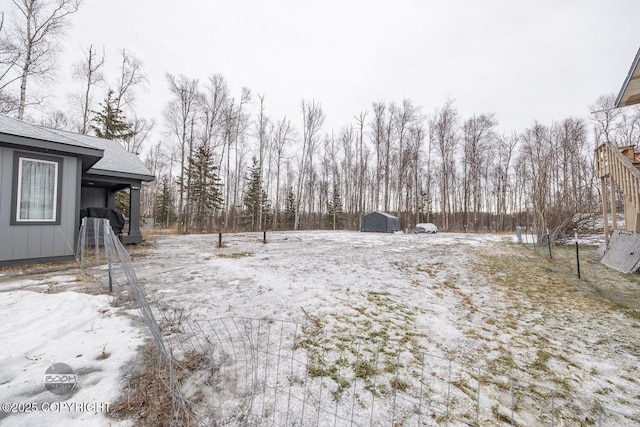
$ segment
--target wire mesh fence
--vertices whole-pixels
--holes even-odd
[[[431,353],[410,340],[388,340],[385,336],[365,337],[330,334],[311,321],[304,324],[280,320],[234,317],[176,322],[170,333],[163,335],[134,271],[129,255],[104,219],[84,218],[78,250],[83,270],[97,278],[101,289],[112,292],[117,305],[138,305],[158,350],[157,364],[153,371],[171,398],[172,425],[315,426],[422,426],[443,425],[496,426],[500,425],[523,426],[640,426],[640,418],[603,407],[597,399],[572,395],[568,392],[493,371],[479,364],[462,363],[444,355]]]
[[[185,361],[197,359],[200,363],[183,386],[184,392],[196,406],[196,413],[207,415],[201,418],[212,424],[238,425],[311,426],[392,426],[465,425],[476,426],[563,426],[567,425],[620,426],[636,426],[640,419],[603,407],[596,399],[578,397],[565,392],[426,352],[409,344],[393,343],[367,337],[331,336],[310,326],[284,321],[230,317],[210,320],[195,321],[186,326],[181,340],[175,342],[175,356]]]
[[[113,231],[108,220],[104,218],[83,217],[79,235],[77,253],[79,254],[82,271],[96,279],[101,290],[110,291],[114,296],[115,305],[137,305],[144,321],[148,327],[158,351],[157,365],[155,369],[161,382],[166,388],[172,398],[172,418],[177,425],[189,416],[188,404],[184,398],[173,365],[173,361],[153,312],[145,295],[144,291],[137,278],[129,254]]]

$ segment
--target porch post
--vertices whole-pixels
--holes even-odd
[[[130,207],[129,224],[129,228],[128,235],[131,236],[141,237],[140,226],[140,184],[130,186]]]
[[[605,246],[608,250],[609,236],[608,215],[607,206],[608,202],[607,201],[607,185],[605,177],[601,177],[601,189],[602,199],[603,221]]]
[[[616,184],[612,175],[610,175],[609,178],[611,190],[611,198],[610,202],[611,202],[612,225],[612,230],[615,232],[618,228],[617,216],[616,197]]]

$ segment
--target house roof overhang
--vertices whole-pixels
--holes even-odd
[[[66,131],[58,130],[52,130],[57,134],[74,140],[81,144],[99,149],[103,151],[103,157],[88,170],[84,170],[86,174],[102,177],[105,180],[111,179],[113,183],[120,183],[124,179],[132,182],[139,181],[153,181],[155,178],[146,166],[136,154],[129,152],[117,141],[103,139],[93,136],[77,134]]]
[[[615,101],[614,108],[618,108],[633,105],[640,104],[640,48],[635,57],[631,67],[620,91]]]
[[[131,186],[137,186],[141,185],[141,182],[148,182],[152,181],[156,178],[150,175],[126,173],[101,170],[93,168],[82,174],[82,184],[92,186],[115,188],[125,188]]]
[[[92,146],[56,133],[49,129],[6,116],[0,114],[0,145],[15,149],[36,152],[80,157],[82,164],[82,170],[85,171],[89,169],[104,157],[104,150],[100,147]]]
[[[45,140],[39,140],[23,136],[7,134],[0,135],[0,145],[20,150],[39,152],[57,155],[77,156],[81,158],[83,172],[89,169],[94,165],[103,157],[103,150],[92,147],[82,147],[74,145],[65,145],[58,142],[54,142]]]

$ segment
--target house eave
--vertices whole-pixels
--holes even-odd
[[[88,170],[100,160],[104,154],[104,150],[91,147],[83,147],[72,145],[66,145],[59,142],[54,142],[30,138],[11,134],[1,133],[0,146],[4,146],[9,148],[61,155],[67,155],[78,156],[82,158],[83,170]]]
[[[124,172],[111,171],[107,170],[102,170],[93,168],[89,170],[88,169],[82,179],[88,179],[92,176],[96,177],[97,179],[108,180],[118,179],[136,181],[150,182],[155,180],[155,177],[151,175],[141,174],[136,174]]]
[[[639,48],[621,89],[615,101],[614,108],[618,108],[633,105],[640,104],[640,50]]]

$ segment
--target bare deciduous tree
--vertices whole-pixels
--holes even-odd
[[[527,129],[521,134],[522,140],[522,150],[521,154],[525,161],[529,192],[528,196],[533,210],[534,218],[534,223],[538,237],[541,237],[548,226],[548,210],[550,203],[550,189],[551,181],[550,179],[553,153],[550,138],[550,133],[549,128],[535,121],[531,128]]]
[[[121,58],[120,65],[120,74],[116,83],[114,92],[114,96],[116,107],[123,110],[127,107],[131,107],[135,104],[136,94],[136,90],[140,87],[145,85],[148,81],[147,77],[142,70],[143,64],[136,56],[124,49],[120,51]]]
[[[11,84],[19,80],[20,74],[12,72],[17,67],[20,56],[20,50],[15,40],[9,36],[5,22],[5,15],[3,11],[0,15],[0,113],[4,114],[17,111],[19,103],[19,99],[9,91]]]
[[[374,179],[372,191],[373,204],[375,209],[381,209],[381,186],[384,168],[384,147],[386,123],[386,106],[384,102],[379,102],[372,105],[373,113],[373,118],[370,124],[372,135],[372,141],[374,145],[376,158],[376,166],[374,170]]]
[[[517,135],[513,134],[508,137],[493,138],[495,145],[495,149],[488,152],[493,153],[493,162],[487,167],[493,167],[494,187],[496,193],[497,203],[497,213],[499,216],[499,229],[504,231],[505,223],[505,218],[508,212],[516,212],[518,208],[515,202],[509,206],[507,202],[507,197],[509,193],[515,193],[515,186],[509,175],[516,148],[519,142]],[[481,212],[480,204],[477,204],[476,211]]]
[[[89,115],[92,109],[91,100],[91,92],[93,87],[104,80],[104,76],[100,69],[103,67],[105,60],[104,48],[100,57],[91,44],[84,54],[84,60],[74,65],[73,77],[83,82],[83,90],[81,95],[77,97],[79,102],[82,118],[77,130],[82,134],[88,134],[90,118]]]
[[[202,140],[204,144],[214,149],[219,145],[217,138],[222,139],[223,125],[225,115],[225,111],[229,108],[229,91],[224,77],[220,74],[214,74],[207,80],[202,97],[203,106],[201,106],[202,116]]]
[[[612,94],[599,96],[595,103],[589,107],[591,111],[593,120],[596,124],[595,129],[596,145],[606,141],[615,142],[614,134],[618,125],[617,123],[617,119],[622,113],[622,110],[613,108],[615,103],[615,96]]]
[[[188,215],[189,207],[184,205],[185,199],[188,204],[189,178],[186,174],[188,164],[193,154],[194,134],[194,129],[196,118],[196,110],[198,105],[199,91],[197,79],[190,79],[184,76],[175,77],[170,74],[166,74],[172,98],[164,111],[165,122],[171,133],[177,139],[180,155],[180,169],[178,181],[179,190],[178,197],[178,210],[182,223],[182,228],[184,232],[188,231]]]
[[[474,215],[473,222],[475,228],[478,224],[478,216],[481,212],[481,180],[483,167],[488,160],[486,154],[495,138],[493,129],[497,124],[493,114],[482,114],[478,116],[473,116],[465,121],[463,125],[463,154],[462,161],[463,169],[462,173],[463,187],[463,199],[462,203],[463,215],[463,221],[462,225],[465,232],[468,228],[470,211]]]
[[[449,230],[453,206],[452,193],[455,180],[455,161],[454,154],[457,147],[458,139],[457,131],[458,121],[458,112],[453,106],[453,101],[448,100],[442,108],[435,111],[430,121],[430,137],[433,141],[434,146],[440,157],[440,184],[441,210],[443,217],[443,226],[445,230]]]
[[[275,189],[275,201],[274,208],[275,206],[273,225],[274,231],[278,226],[278,217],[280,209],[280,184],[281,168],[284,157],[284,149],[288,142],[290,142],[293,136],[293,132],[290,121],[285,117],[278,121],[274,130],[274,136],[271,141],[273,145],[273,149],[275,153],[276,170]]]
[[[41,125],[50,128],[54,129],[69,130],[71,126],[69,122],[69,118],[67,116],[63,111],[59,110],[55,110],[48,113],[40,122]]]
[[[314,100],[310,102],[303,100],[301,104],[303,116],[303,131],[302,150],[299,156],[299,163],[297,184],[294,229],[298,229],[300,217],[300,210],[302,201],[305,197],[305,188],[310,200],[312,200],[308,185],[313,183],[314,179],[313,162],[313,155],[316,150],[318,142],[318,136],[324,122],[326,116],[321,107],[321,105]]]
[[[358,168],[357,174],[358,178],[357,213],[361,216],[365,210],[365,202],[366,198],[364,193],[365,187],[365,178],[367,170],[365,159],[366,155],[364,143],[364,128],[367,112],[366,111],[359,113],[359,116],[355,117],[357,122],[359,131],[358,136]]]
[[[156,121],[138,117],[134,112],[134,117],[130,120],[131,128],[131,137],[124,140],[123,143],[125,149],[132,153],[139,154],[142,144],[145,142],[155,126],[155,122]]]
[[[20,70],[20,92],[18,110],[18,118],[22,120],[27,102],[27,85],[30,78],[39,78],[43,79],[49,77],[56,68],[56,56],[59,49],[58,38],[62,35],[69,24],[69,16],[78,11],[82,0],[11,0],[17,9],[16,19],[14,23],[14,37],[19,47],[20,57],[18,62]]]

